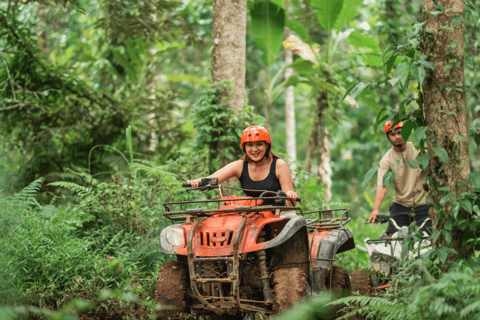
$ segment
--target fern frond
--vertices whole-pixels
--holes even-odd
[[[69,168],[64,168],[65,173],[66,172],[69,172],[73,174],[84,178],[87,182],[88,183],[94,185],[94,186],[97,185],[97,181],[96,179],[92,177],[93,176],[87,173],[77,172],[76,172]]]
[[[138,173],[143,172],[149,176],[153,176],[155,177],[162,178],[166,176],[174,176],[174,174],[170,172],[166,169],[166,166],[159,166],[153,167],[149,165],[142,163],[137,162],[133,162],[131,163],[130,164],[130,168],[133,172]]]
[[[85,187],[72,182],[62,181],[56,181],[58,182],[53,182],[48,184],[48,185],[60,187],[67,189],[74,192],[76,194],[81,198],[83,198],[90,194],[92,192],[92,188]]]
[[[40,207],[40,205],[36,199],[35,197],[40,189],[44,181],[44,177],[40,177],[42,178],[37,179],[32,182],[17,194],[13,199],[14,204],[20,205],[25,204],[32,206]]]

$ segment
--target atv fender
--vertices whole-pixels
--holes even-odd
[[[341,228],[330,232],[322,239],[316,257],[316,262],[314,267],[328,267],[332,264],[335,254],[350,250],[355,248],[354,238],[352,232],[347,228]]]
[[[269,241],[269,243],[263,249],[268,249],[276,247],[285,242],[291,238],[302,228],[306,228],[306,219],[302,216],[295,216],[290,219],[280,233],[276,237]]]
[[[332,269],[335,255],[348,250],[354,249],[355,245],[353,235],[348,228],[341,228],[330,232],[322,239],[317,254],[312,258],[313,283],[313,290],[316,291],[326,289],[325,282],[326,272]],[[315,255],[313,251],[311,255]]]

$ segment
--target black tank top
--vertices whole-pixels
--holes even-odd
[[[281,190],[281,185],[279,180],[276,175],[276,163],[277,159],[278,158],[274,157],[271,164],[269,173],[265,179],[260,181],[254,181],[250,178],[248,170],[248,162],[244,161],[243,169],[239,179],[242,187],[244,189],[263,190],[258,192],[254,191],[249,191],[245,190],[244,193],[248,196],[255,197],[259,197],[264,190],[272,191],[276,192]],[[272,200],[264,200],[263,205],[269,205],[275,202]],[[264,195],[267,196],[274,196],[273,195]]]

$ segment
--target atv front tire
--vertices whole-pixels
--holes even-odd
[[[292,305],[303,300],[306,296],[306,286],[307,284],[305,272],[298,268],[291,268],[287,269],[281,269],[273,272],[273,287],[274,285],[273,294],[273,313],[277,314],[283,311]]]
[[[157,284],[155,296],[155,303],[166,308],[158,311],[157,312],[157,320],[175,319],[175,316],[179,317],[179,313],[184,311],[186,307],[185,298],[187,287],[187,272],[184,264],[178,261],[169,261],[161,265],[157,278]]]

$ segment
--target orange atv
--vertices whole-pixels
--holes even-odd
[[[182,313],[197,316],[207,315],[207,318],[250,318],[253,313],[276,314],[307,296],[331,289],[338,291],[351,289],[349,276],[345,269],[333,265],[336,254],[355,248],[353,236],[350,230],[343,226],[351,220],[348,216],[348,209],[322,210],[307,213],[318,213],[319,218],[307,220],[296,212],[303,214],[300,208],[285,206],[285,200],[289,199],[283,192],[273,193],[269,191],[263,192],[258,198],[233,196],[225,196],[226,188],[239,189],[220,185],[217,179],[205,178],[197,189],[204,190],[219,189],[221,199],[215,200],[189,201],[164,203],[166,217],[175,223],[160,232],[160,247],[162,252],[177,256],[177,261],[164,262],[158,274],[155,302],[165,308],[157,312],[159,319],[180,317]],[[333,218],[333,212],[341,212],[341,218]],[[269,206],[261,205],[265,199],[274,204]]]

